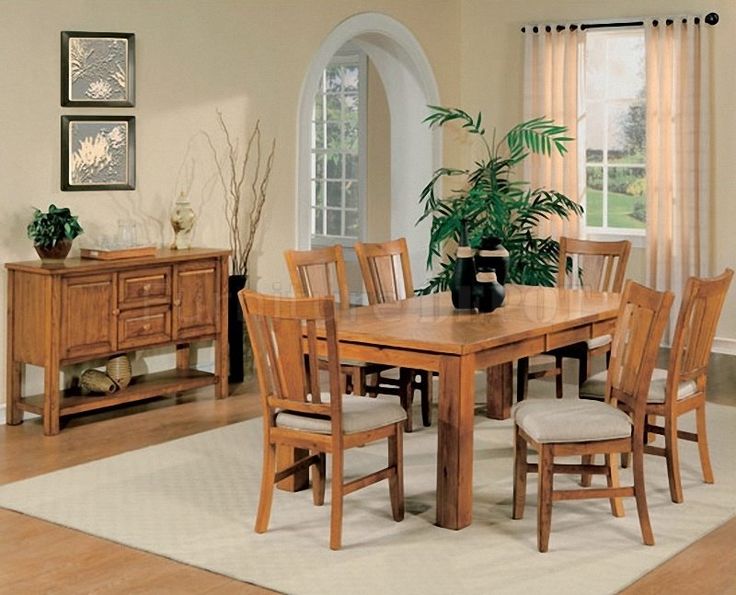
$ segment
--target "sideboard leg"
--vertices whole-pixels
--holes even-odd
[[[55,435],[60,432],[60,406],[59,377],[60,369],[57,361],[55,361],[45,367],[44,376],[44,403],[43,420],[44,434],[48,436]]]
[[[8,357],[7,386],[6,411],[6,423],[9,425],[17,425],[23,422],[23,413],[19,406],[21,395],[21,377],[22,363],[13,361]]]
[[[187,370],[190,366],[190,343],[185,343],[183,344],[176,344],[176,366],[178,370]]]

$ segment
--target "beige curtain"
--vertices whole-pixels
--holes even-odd
[[[549,32],[544,25],[536,25],[538,32],[534,32],[535,25],[525,25],[524,99],[523,112],[524,120],[543,116],[567,127],[569,135],[575,138],[584,138],[582,103],[580,99],[582,57],[584,36],[579,29],[558,31],[555,25],[549,25]],[[577,202],[581,202],[584,195],[584,177],[578,174],[584,171],[583,143],[574,141],[568,144],[568,152],[563,158],[556,154],[551,157],[532,155],[525,163],[524,179],[529,180],[533,188],[542,187],[559,191]],[[559,238],[562,234],[579,238],[581,226],[578,216],[567,220],[556,220],[542,223],[539,233]]]
[[[707,26],[693,24],[693,17],[685,20],[677,17],[671,25],[665,27],[661,18],[657,27],[650,18],[645,23],[647,97],[646,124],[647,229],[647,279],[649,285],[659,290],[672,290],[676,296],[671,321],[676,316],[680,297],[687,277],[710,274],[710,215],[711,189],[709,183],[709,91]]]

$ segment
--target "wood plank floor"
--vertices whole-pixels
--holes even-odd
[[[10,511],[0,509],[0,593],[102,593],[146,593],[259,594],[271,591]],[[72,417],[58,436],[44,438],[39,420],[30,420],[17,427],[0,426],[0,483],[10,482],[204,431],[258,416],[261,410],[252,384],[233,387],[233,396],[221,401],[213,401],[211,389],[195,391],[183,396],[155,400]],[[623,592],[627,595],[659,594],[736,594],[736,519],[732,519],[647,575]],[[715,355],[710,363],[709,400],[736,406],[736,357]]]

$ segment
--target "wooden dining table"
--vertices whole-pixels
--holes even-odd
[[[612,332],[619,303],[619,294],[525,286],[505,285],[506,296],[503,306],[490,313],[455,310],[448,292],[414,297],[396,302],[347,309],[339,312],[337,322],[340,357],[385,364],[398,367],[439,372],[436,499],[438,527],[461,529],[471,524],[473,492],[473,420],[475,412],[475,374],[477,370],[487,370],[487,416],[498,419],[509,418],[512,398],[512,364],[517,358],[537,355],[548,350]]]

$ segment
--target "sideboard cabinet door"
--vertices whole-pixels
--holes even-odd
[[[61,359],[77,358],[81,356],[89,357],[99,354],[108,354],[116,349],[116,292],[115,279],[113,273],[64,278],[62,282],[61,301],[62,316],[61,351]]]
[[[174,311],[173,322],[175,339],[179,340],[206,335],[213,335],[218,331],[217,316],[219,302],[218,265],[216,260],[182,264],[175,267],[174,282]]]

